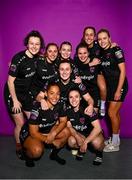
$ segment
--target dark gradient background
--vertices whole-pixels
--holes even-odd
[[[46,44],[50,42],[55,42],[59,45],[64,40],[70,41],[73,45],[73,53],[74,55],[76,45],[78,44],[82,36],[82,33],[85,26],[94,26],[97,31],[101,28],[105,28],[109,29],[113,41],[117,43],[124,50],[126,62],[126,66],[127,74],[129,82],[129,92],[123,105],[121,111],[121,137],[132,137],[132,119],[131,114],[132,110],[131,106],[132,96],[131,86],[132,82],[132,61],[132,46],[131,48],[132,36],[131,34],[132,30],[132,1],[130,0],[0,0],[0,134],[7,135],[13,134],[13,130],[14,126],[12,121],[10,119],[6,110],[3,98],[3,90],[4,84],[7,78],[8,70],[8,64],[14,54],[24,49],[23,40],[26,34],[30,31],[34,29],[40,31],[44,38]],[[102,126],[106,134],[109,135],[108,127],[106,124],[106,120],[102,120]]]

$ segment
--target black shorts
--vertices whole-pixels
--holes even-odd
[[[21,93],[17,93],[18,102],[19,100],[22,105],[22,111],[31,111],[32,109],[33,99],[30,93],[28,92],[25,92]],[[13,102],[11,96],[9,92],[8,86],[6,85],[5,84],[4,92],[4,96],[5,102],[7,109],[10,114],[15,114],[12,110],[13,106]]]
[[[124,102],[126,96],[128,91],[128,83],[126,80],[121,91],[121,95],[120,100],[116,101],[114,100],[114,96],[117,88],[117,82],[115,81],[116,82],[112,81],[111,82],[113,83],[110,84],[109,82],[109,86],[107,86],[107,101],[111,101],[120,102]]]

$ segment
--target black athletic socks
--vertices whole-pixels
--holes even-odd
[[[31,159],[27,157],[26,157],[25,161],[25,165],[28,167],[34,167],[35,165],[34,161],[32,160],[34,159]]]
[[[103,152],[101,151],[96,151],[96,157],[93,162],[93,165],[97,165],[97,166],[102,164],[103,160]]]
[[[83,153],[78,150],[78,152],[76,156],[76,160],[80,161],[83,160],[83,157],[85,153]]]
[[[24,150],[21,145],[22,144],[17,143],[16,146],[16,154],[19,159],[24,160],[25,160],[25,165],[28,167],[34,167],[35,165],[34,161],[32,160],[34,159],[29,158],[26,154]]]
[[[58,154],[61,149],[56,149],[55,146],[52,150],[52,151],[49,157],[51,160],[55,160],[57,162],[62,165],[66,164],[66,161],[58,156]]]
[[[16,154],[19,159],[24,160],[25,156],[24,158],[24,152],[22,147],[20,143],[16,143]]]

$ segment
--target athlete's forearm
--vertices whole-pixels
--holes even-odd
[[[60,133],[66,126],[67,120],[67,118],[66,118],[62,120],[61,119],[57,126],[55,130],[54,131],[56,135]]]
[[[92,105],[93,106],[94,105],[94,101],[92,97],[91,97],[89,93],[85,93],[87,94],[83,95],[83,97],[88,103],[88,105]]]

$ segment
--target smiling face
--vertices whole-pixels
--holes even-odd
[[[55,61],[58,55],[58,48],[54,45],[50,45],[47,50],[46,53],[46,57],[48,62],[51,63]]]
[[[74,108],[79,109],[80,103],[80,98],[81,100],[80,93],[76,90],[71,90],[69,94],[69,101],[70,105]]]
[[[95,34],[93,29],[88,28],[88,29],[85,30],[83,40],[84,38],[84,40],[88,46],[92,46],[94,42],[95,38]]]
[[[85,47],[80,47],[78,50],[77,54],[80,61],[85,64],[86,63],[87,63],[89,55],[88,49]]]
[[[47,91],[47,104],[48,102],[49,107],[51,107],[57,104],[60,98],[60,89],[57,85],[54,85],[50,86],[50,87]]]
[[[62,58],[65,59],[69,59],[71,55],[72,49],[71,45],[67,44],[63,44],[61,47],[60,51],[59,51]]]
[[[70,63],[66,62],[64,62],[60,64],[59,67],[59,73],[62,80],[66,82],[67,81],[69,80],[71,75],[72,71]]]
[[[28,41],[27,48],[30,54],[33,55],[37,55],[35,54],[39,53],[41,45],[41,42],[39,37],[37,37],[31,36]]]
[[[106,49],[108,49],[109,48],[111,44],[111,40],[107,33],[105,32],[100,32],[98,35],[98,42],[101,47],[101,48]]]

